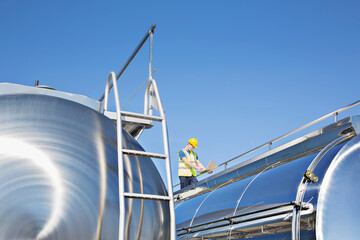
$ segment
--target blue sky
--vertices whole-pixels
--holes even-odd
[[[43,1],[10,1],[0,0],[0,81],[31,85],[38,79],[42,85],[50,85],[58,90],[82,94],[97,99],[103,94],[107,76],[110,71],[118,72],[152,24],[156,24],[154,40],[154,77],[157,82],[167,117],[174,183],[178,182],[176,170],[178,160],[176,152],[185,146],[187,139],[194,137],[199,140],[198,154],[205,166],[209,160],[221,163],[335,110],[360,99],[359,89],[360,85],[360,2],[355,0],[321,1],[246,0],[227,1],[202,0],[190,1]],[[119,81],[121,100],[123,104],[147,77],[149,52],[147,43]],[[148,132],[140,138],[140,143],[149,151],[162,151],[161,141],[154,141],[159,135]],[[124,110],[142,112],[143,90],[142,89]],[[359,106],[338,117],[342,118],[350,114],[359,114]],[[312,130],[322,126],[317,124]]]

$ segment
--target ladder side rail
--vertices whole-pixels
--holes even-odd
[[[149,47],[149,79],[153,79],[152,75],[153,71],[152,67],[153,51],[153,34],[155,33],[151,32],[150,33],[149,38],[150,36]]]
[[[149,106],[149,100],[151,92],[151,88],[153,77],[152,75],[153,71],[152,65],[153,55],[153,33],[154,32],[150,33],[149,48],[149,71],[148,84],[146,88],[145,94],[144,113],[145,114],[152,115],[153,113],[152,106]]]
[[[149,111],[148,112],[149,106],[149,102],[150,88],[151,84],[152,84],[150,80],[147,85],[145,90],[144,103],[144,115],[148,115]]]
[[[169,204],[170,216],[170,227],[171,239],[175,240],[176,238],[176,221],[175,217],[174,200],[172,186],[171,169],[171,165],[169,156],[169,150],[168,133],[165,115],[165,113],[159,94],[157,86],[155,80],[151,78],[149,81],[153,84],[154,90],[156,96],[157,104],[159,108],[159,112],[161,117],[163,118],[162,125],[163,139],[164,149],[164,153],[167,157],[166,162],[166,173],[168,189],[168,195],[170,198]]]
[[[144,109],[143,114],[145,115],[149,115],[148,113],[149,101],[149,87],[151,84],[149,81],[148,83],[145,90],[144,101]],[[138,141],[138,140],[144,131],[144,128],[140,130],[140,131],[135,138],[136,141]],[[151,125],[152,121],[152,119],[150,122]],[[147,81],[149,80],[148,78]],[[151,115],[153,114],[149,114]]]
[[[106,86],[108,90],[104,93],[107,95],[109,90],[109,85],[112,79],[114,89],[114,93],[116,109],[117,119],[117,145],[118,167],[118,177],[119,197],[119,233],[118,239],[120,240],[125,239],[125,213],[124,190],[124,171],[123,160],[122,147],[123,149],[122,142],[122,124],[120,107],[120,103],[117,86],[115,73],[111,72],[108,77]],[[106,100],[106,104],[103,104],[107,111],[107,98]]]
[[[144,113],[145,114],[153,115],[151,114],[153,114],[152,107],[153,106],[149,106],[149,100],[151,92],[151,87],[153,78],[152,75],[153,71],[152,67],[153,51],[153,33],[150,34],[149,49],[149,74],[148,81],[149,81],[146,88],[145,94]]]
[[[111,77],[111,73],[110,73],[106,82],[106,84],[104,96],[104,102],[103,109],[102,113],[105,113],[108,109],[108,97],[110,89],[109,84],[110,86]]]
[[[149,81],[147,85],[145,90],[144,101],[144,112],[143,110],[144,115],[152,115],[152,110],[150,113],[149,108],[149,104],[150,90],[151,82]],[[136,137],[136,141],[138,141],[139,138],[142,134],[144,130],[143,128]],[[151,78],[150,72],[149,75]],[[150,66],[152,65],[150,64],[149,64]]]
[[[152,116],[153,114],[153,106],[150,106],[150,102],[151,94],[152,94],[151,87],[153,83],[154,79],[150,76],[148,80],[149,81],[146,87],[144,101],[144,114],[147,115]],[[160,113],[160,117],[164,117],[161,115]]]

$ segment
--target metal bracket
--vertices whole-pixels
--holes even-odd
[[[310,170],[306,170],[303,175],[306,181],[314,183],[318,182],[319,178],[316,176],[314,172]]]

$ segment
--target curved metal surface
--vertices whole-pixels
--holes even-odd
[[[293,212],[292,227],[292,239],[295,240],[299,240],[300,238],[300,219],[303,201],[303,200],[309,180],[304,175],[298,187],[298,190],[296,195],[295,204]],[[327,152],[335,146],[341,143],[346,141],[356,135],[353,132],[342,136],[335,140],[330,143],[319,152],[314,159],[310,164],[307,169],[309,171],[313,172],[316,167],[324,156],[325,156]]]
[[[359,172],[360,166],[360,136],[357,136],[347,143],[334,159],[325,175],[322,186],[320,190],[318,204],[316,220],[316,235],[317,239],[322,240],[343,239],[352,240],[359,239],[358,226],[360,225],[359,208],[360,197],[358,184],[360,180],[360,176]]]
[[[303,176],[303,174],[317,154],[317,151],[279,166],[270,168],[256,175],[251,176],[221,187],[211,192],[180,202],[176,206],[177,226],[179,239],[201,239],[201,237],[223,239],[238,239],[242,238],[261,239],[291,239],[293,202],[297,193],[297,187]],[[309,185],[304,196],[304,208],[301,213],[300,224],[301,238],[315,239],[315,221],[318,195],[323,179],[328,167],[335,156],[345,143],[343,143],[329,149],[318,164],[316,170],[316,174],[320,180],[316,183]]]
[[[212,190],[219,185],[230,184],[233,182],[257,173],[271,165],[278,163],[282,164],[317,151],[327,145],[332,141],[347,133],[352,132],[359,133],[359,128],[360,116],[351,116],[341,120],[291,141],[271,150],[239,163],[232,167],[224,171],[214,174],[213,174],[205,179],[201,180],[194,186],[189,186],[175,193],[176,199],[179,200],[184,200],[191,197],[195,197],[196,195],[189,196],[183,193],[191,188],[196,187],[199,191],[197,191],[197,196]],[[204,189],[200,191],[200,186]]]
[[[116,126],[114,122],[90,108],[72,101],[51,96],[31,94],[0,95],[0,239],[85,239],[118,239],[118,221],[119,211],[116,140]],[[169,206],[167,202],[135,199],[127,199],[125,203],[127,209],[126,218],[127,226],[126,239],[169,239]],[[125,191],[138,193],[166,195],[166,189],[151,159],[145,157],[125,156],[124,161]],[[123,148],[138,150],[144,150],[128,133],[123,132]]]

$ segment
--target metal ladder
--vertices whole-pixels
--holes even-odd
[[[145,37],[150,36],[150,52],[149,75],[148,82],[145,93],[144,114],[121,111],[117,83],[118,76],[116,76],[114,72],[111,72],[108,77],[104,97],[104,115],[116,121],[117,127],[117,141],[118,163],[118,174],[119,196],[119,240],[125,239],[125,198],[132,198],[162,201],[168,201],[170,213],[170,240],[176,240],[176,226],[175,219],[174,200],[172,186],[171,167],[169,153],[168,135],[165,114],[160,98],[156,83],[152,76],[152,45],[153,29],[155,26],[154,24]],[[128,155],[141,156],[153,158],[164,159],[166,164],[166,175],[168,190],[168,196],[137,193],[125,192],[124,185],[124,165],[123,163],[124,155]],[[162,127],[164,150],[164,154],[154,153],[127,149],[123,149],[122,140],[122,117],[130,119],[140,119],[161,122]],[[116,112],[108,112],[108,97],[110,89],[113,86],[115,100]],[[161,116],[152,116],[154,106],[157,110]],[[142,131],[136,136],[138,137],[141,135]]]

